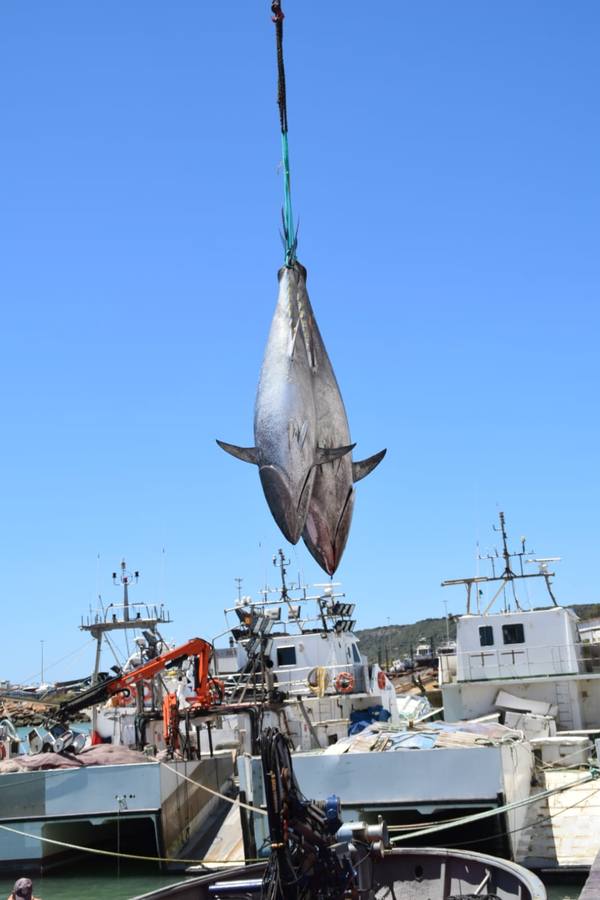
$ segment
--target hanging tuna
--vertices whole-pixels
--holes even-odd
[[[272,515],[286,538],[295,545],[301,535],[312,556],[330,576],[334,573],[341,559],[349,533],[354,503],[354,483],[374,469],[385,455],[385,450],[361,462],[352,462],[352,444],[344,405],[334,372],[316,322],[306,288],[306,271],[296,258],[296,234],[294,230],[291,201],[285,86],[282,46],[283,13],[277,0],[272,4],[277,40],[279,101],[284,181],[283,235],[286,249],[285,264],[279,272],[279,295],[264,356],[255,403],[254,424],[255,446],[246,448],[217,441],[223,449],[240,459],[257,465],[263,490]]]
[[[304,529],[318,466],[348,454],[352,447],[320,447],[317,438],[318,415],[315,403],[314,376],[315,371],[314,318],[306,290],[304,268],[295,262],[279,271],[279,294],[262,365],[255,404],[254,425],[255,447],[243,448],[217,441],[223,449],[240,459],[257,465],[264,493],[273,516],[284,535],[293,544],[297,543]]]

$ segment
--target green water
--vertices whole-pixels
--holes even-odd
[[[548,900],[577,900],[584,884],[579,884],[547,885]]]
[[[143,867],[122,866],[119,873],[111,862],[105,865],[97,864],[71,868],[66,872],[33,877],[34,895],[42,900],[125,900],[169,884],[185,880],[185,875],[170,876],[145,872]],[[0,879],[0,896],[1,900],[8,896],[14,885],[16,877]]]

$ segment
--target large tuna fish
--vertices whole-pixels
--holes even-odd
[[[320,448],[317,439],[317,413],[315,405],[314,378],[316,367],[316,350],[314,338],[318,333],[306,288],[306,270],[297,261],[279,270],[279,294],[262,365],[255,404],[254,427],[255,447],[244,448],[218,441],[223,449],[240,459],[257,465],[264,493],[272,514],[283,534],[293,544],[297,543],[304,528],[316,473],[316,466],[342,457],[351,451],[351,446],[330,445]]]
[[[355,494],[353,483],[368,475],[384,457],[386,451],[383,450],[366,460],[353,462],[350,454],[321,464],[317,468],[303,536],[303,540],[313,557],[329,575],[333,575],[339,564],[347,541],[351,523]],[[313,326],[312,344],[314,349],[313,388],[317,419],[316,429],[318,446],[325,448],[351,445],[350,432],[344,404],[332,366],[316,323]]]

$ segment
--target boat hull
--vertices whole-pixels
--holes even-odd
[[[87,847],[117,853],[133,853],[151,857],[176,858],[192,835],[202,829],[203,823],[214,817],[216,805],[221,801],[199,785],[204,785],[217,792],[227,787],[234,767],[229,753],[197,761],[172,761],[165,765],[158,762],[95,766],[72,769],[3,773],[0,778],[0,872],[28,871],[34,873],[64,865],[85,854]]]

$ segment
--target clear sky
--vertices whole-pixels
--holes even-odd
[[[268,0],[83,2],[5,0],[0,9],[0,254],[2,420],[1,465],[2,646],[0,677],[38,677],[42,639],[47,666],[86,644],[77,624],[91,605],[118,599],[109,577],[123,556],[143,574],[135,598],[167,602],[175,621],[169,638],[211,637],[222,629],[222,608],[235,597],[234,577],[243,576],[245,594],[277,580],[270,558],[283,543],[264,501],[257,472],[219,451],[214,438],[251,445],[254,390],[275,301],[282,251],[278,231],[282,196],[273,27]],[[358,485],[353,529],[338,575],[364,627],[419,618],[462,609],[463,596],[440,590],[440,580],[475,573],[476,541],[489,548],[497,510],[504,509],[514,539],[525,533],[538,554],[563,556],[555,588],[562,602],[598,602],[599,481],[598,348],[600,152],[600,7],[596,1],[531,0],[367,3],[284,0],[293,201],[300,223],[299,258],[308,268],[311,300],[340,383],[359,459],[387,446],[389,454],[376,472]],[[289,550],[292,570],[311,582],[326,580],[302,544]],[[91,669],[91,652],[47,668],[47,678],[69,677]]]

